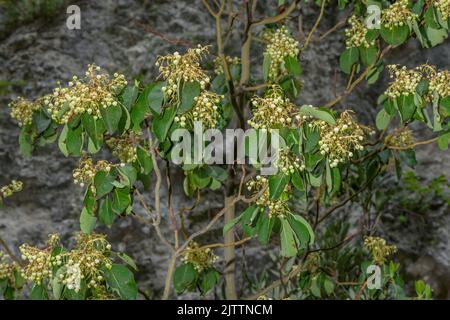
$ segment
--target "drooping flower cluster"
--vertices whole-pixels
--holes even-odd
[[[408,21],[411,21],[418,18],[418,15],[414,14],[409,8],[409,0],[399,0],[387,8],[382,11],[382,23],[386,28],[393,29],[391,28],[407,25]]]
[[[46,248],[40,249],[24,243],[20,248],[22,255],[22,259],[28,261],[22,271],[24,278],[37,284],[42,284],[53,279],[54,270],[56,270],[57,280],[62,284],[66,285],[68,289],[78,292],[80,289],[82,281],[85,281],[87,287],[96,289],[102,286],[105,286],[103,272],[103,268],[109,269],[113,266],[110,258],[111,246],[107,240],[105,235],[78,233],[76,240],[76,247],[72,250],[55,250],[56,247],[62,248],[59,240],[59,235],[55,234],[50,235]]]
[[[191,263],[198,273],[202,272],[211,268],[218,259],[218,255],[217,257],[210,248],[201,248],[199,244],[192,240],[188,245],[188,247],[183,251],[181,260],[185,263]]]
[[[263,38],[268,43],[266,49],[264,53],[265,56],[270,57],[270,65],[268,75],[269,80],[274,80],[281,75],[286,75],[286,70],[284,66],[284,61],[287,56],[296,57],[299,53],[299,42],[292,37],[286,27],[282,26],[281,28],[274,30],[269,30],[264,33]]]
[[[275,200],[271,200],[268,185],[268,179],[264,177],[258,175],[256,178],[247,182],[247,188],[252,194],[254,196],[262,192],[262,194],[257,198],[255,202],[257,206],[261,208],[261,210],[268,210],[269,217],[276,217],[283,218],[288,214],[289,210],[287,203],[287,199],[280,198]],[[289,191],[289,185],[287,185],[285,191]]]
[[[450,16],[450,1],[448,0],[433,0],[433,4],[441,14],[444,20],[448,20]]]
[[[345,29],[346,43],[346,48],[359,47],[363,47],[368,48],[371,46],[375,45],[375,40],[370,41],[372,42],[367,41],[366,36],[368,29],[362,21],[357,17],[357,16],[353,15],[349,18],[348,23],[350,24],[350,28]]]
[[[223,59],[219,56],[220,57],[216,57],[214,61],[214,72],[218,75],[222,74],[224,73],[223,66]],[[240,60],[241,61],[239,57],[236,57],[226,56],[225,59],[227,63],[229,66],[234,65],[236,66],[240,64]]]
[[[296,170],[300,170],[302,171],[306,168],[304,164],[300,164],[300,159],[291,151],[287,148],[281,148],[283,149],[279,149],[276,156],[275,165],[284,175],[293,174]]]
[[[76,76],[73,76],[72,80],[67,87],[56,87],[51,95],[45,97],[44,102],[49,113],[54,121],[62,124],[67,123],[76,115],[87,113],[93,115],[94,119],[101,118],[101,110],[110,106],[114,106],[119,107],[118,94],[128,85],[124,75],[115,73],[111,79],[107,73],[102,73],[100,67],[90,64],[86,72],[84,79],[80,79]]]
[[[132,133],[127,133],[119,137],[112,137],[107,140],[106,139],[106,143],[112,151],[113,155],[119,159],[122,164],[130,163],[134,162],[137,158],[137,148],[139,141],[139,135]]]
[[[78,263],[74,263],[72,264],[68,264],[66,269],[65,278],[62,274],[60,280],[65,281],[66,286],[67,285],[68,290],[74,290],[75,292],[79,292],[81,285],[82,274],[81,273],[80,264]]]
[[[396,65],[388,65],[388,69],[391,77],[395,80],[391,81],[389,86],[385,92],[385,95],[390,98],[395,99],[400,96],[414,94],[416,90],[417,86],[421,80],[423,76],[419,68],[412,69],[408,69],[404,66]]]
[[[338,166],[340,163],[344,163],[354,156],[355,151],[364,149],[363,144],[368,129],[362,126],[355,121],[349,111],[343,111],[334,126],[324,121],[318,120],[310,124],[311,128],[315,126],[320,128],[320,139],[318,143],[319,145],[320,153],[328,157],[331,168]]]
[[[202,122],[202,125],[207,129],[212,128],[216,128],[220,119],[222,116],[221,112],[222,112],[220,103],[224,96],[219,95],[215,93],[207,91],[203,91],[199,96],[194,98],[194,106],[190,111],[186,112],[179,116],[175,117],[174,121],[180,124],[181,127],[184,127],[192,130],[196,121]]]
[[[108,269],[112,268],[112,262],[109,256],[111,250],[111,246],[107,240],[105,235],[95,234],[88,235],[80,232],[77,236],[77,240],[76,247],[72,250],[68,252],[64,252],[57,256],[56,261],[64,260],[66,268],[66,272],[61,275],[59,280],[69,288],[78,291],[80,287],[81,279],[85,280],[88,288],[95,288],[104,285],[104,280],[102,268],[104,267]]]
[[[13,194],[21,191],[23,187],[23,183],[21,181],[13,180],[12,179],[11,183],[0,188],[0,201],[2,198],[6,198],[12,196]]]
[[[413,134],[413,133],[410,129],[405,127],[405,128],[398,130],[392,134],[387,136],[385,139],[385,145],[389,147],[400,148],[406,148],[414,144],[415,140]]]
[[[26,265],[22,270],[22,275],[26,280],[31,281],[39,285],[43,283],[47,279],[51,279],[53,275],[52,266],[52,254],[53,246],[49,246],[48,248],[42,249],[28,245],[29,244],[22,244],[19,249],[22,255],[22,259],[28,261]]]
[[[435,67],[428,66],[432,71],[427,74],[427,78],[429,82],[429,90],[437,94],[441,98],[446,98],[450,96],[450,72],[447,70],[436,70]]]
[[[98,171],[104,171],[109,172],[113,166],[113,165],[107,162],[108,161],[101,160],[94,164],[92,158],[84,156],[80,160],[77,168],[73,169],[73,180],[75,184],[79,184],[82,188],[86,185],[90,185],[92,182],[95,176]]]
[[[200,62],[203,57],[208,54],[208,46],[203,47],[199,45],[197,48],[188,50],[184,55],[180,55],[177,51],[173,54],[164,56],[159,56],[156,63],[159,68],[162,77],[166,82],[166,86],[162,87],[166,103],[172,105],[176,105],[181,101],[180,93],[185,83],[190,82],[198,82],[200,86],[200,95],[194,98],[194,106],[188,111],[177,116],[174,120],[184,127],[192,130],[194,121],[200,121],[207,128],[215,128],[218,124],[222,115],[222,108],[220,102],[223,97],[212,92],[206,90],[210,83],[210,78],[201,67]],[[236,62],[232,59],[232,63]]]
[[[2,251],[0,251],[0,281],[3,280],[8,280],[9,283],[12,284],[15,282],[15,273],[20,270],[19,269],[18,265],[14,262],[9,262],[6,257]]]
[[[254,96],[251,101],[252,105],[252,111],[253,117],[248,120],[248,124],[255,129],[278,129],[290,126],[293,120],[292,117],[296,110],[295,106],[288,98],[284,96],[282,89],[278,86],[273,85],[267,92],[264,97]]]
[[[17,120],[19,126],[24,126],[30,124],[32,120],[33,113],[41,107],[39,101],[30,101],[21,97],[20,97],[10,103],[9,106],[12,109],[10,114],[13,119]]]
[[[387,245],[386,240],[382,238],[378,237],[374,237],[370,236],[365,238],[364,242],[364,246],[371,252],[373,259],[377,264],[382,265],[386,262],[387,257],[397,252],[397,247],[394,245]]]
[[[196,49],[191,48],[183,55],[181,55],[177,52],[164,56],[159,56],[155,65],[159,67],[160,75],[166,82],[168,84],[162,88],[166,101],[173,101],[174,103],[178,102],[178,93],[182,82],[198,82],[203,90],[210,83],[210,79],[200,65],[202,58],[208,54],[208,46],[203,47],[199,45]]]

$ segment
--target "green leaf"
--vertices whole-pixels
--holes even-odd
[[[388,28],[386,27],[382,24],[380,32],[383,39],[384,40],[389,44],[396,46],[403,44],[408,38],[409,36],[410,30],[408,25],[398,26],[392,28]]]
[[[137,151],[137,156],[138,162],[141,168],[141,173],[145,174],[149,174],[153,169],[153,162],[149,152],[140,146],[138,146]]]
[[[160,142],[163,142],[166,138],[170,128],[173,122],[176,112],[176,108],[174,107],[170,107],[165,109],[163,116],[157,117],[154,119],[153,124],[153,131],[156,136]]]
[[[440,136],[439,137],[437,141],[438,147],[439,145],[440,150],[447,150],[450,143],[450,132],[446,132],[448,133],[445,133]]]
[[[61,152],[67,157],[69,154],[68,150],[67,149],[66,141],[67,137],[68,129],[67,123],[63,128],[60,134],[58,141],[58,146]]]
[[[40,110],[34,112],[32,116],[33,125],[34,125],[36,129],[36,133],[39,135],[45,131],[50,125],[51,124],[51,120],[47,115],[42,109],[38,109]]]
[[[143,91],[139,96],[137,101],[131,109],[130,115],[133,125],[133,129],[136,133],[141,131],[140,125],[144,120],[146,116],[150,111],[149,94],[153,88],[156,84],[153,83],[145,87]]]
[[[325,168],[326,168],[325,172],[325,176],[327,188],[327,190],[330,194],[331,193],[333,189],[333,179],[331,171],[331,167],[330,166],[328,158],[325,162]]]
[[[362,47],[360,48],[359,48],[361,60],[366,66],[374,64],[376,62],[378,53],[378,49],[375,47],[370,47],[368,48]]]
[[[66,144],[68,153],[73,155],[76,156],[80,156],[81,154],[82,149],[83,145],[83,129],[81,125],[75,128],[70,128],[70,126],[67,133]]]
[[[125,209],[131,204],[131,200],[130,191],[128,188],[117,189],[117,187],[114,191],[113,196],[112,210],[118,215],[125,211]]]
[[[83,208],[83,209],[80,216],[80,228],[83,233],[88,234],[92,233],[95,227],[97,220],[97,218],[93,216],[88,212],[86,208]]]
[[[94,183],[96,190],[96,196],[98,200],[100,198],[112,191],[113,187],[114,187],[112,183],[115,179],[113,175],[104,171],[98,171],[94,178]]]
[[[119,294],[122,299],[129,300],[135,300],[137,295],[137,286],[135,282],[133,274],[126,266],[117,264],[113,264],[110,270],[105,268],[104,273],[105,279],[109,287]]]
[[[297,170],[292,176],[292,180],[291,178],[292,183],[296,189],[302,192],[302,191],[306,191],[305,190],[304,182],[299,172]]]
[[[223,233],[224,235],[230,231],[235,225],[239,223],[242,218],[242,215],[236,217],[230,221],[225,224],[223,228]]]
[[[446,40],[448,36],[448,34],[447,30],[443,29],[435,29],[430,27],[425,29],[425,32],[428,39],[432,47],[436,46],[444,42],[445,38]]]
[[[44,286],[35,284],[32,288],[30,293],[29,298],[31,300],[48,300],[48,294],[47,290]]]
[[[266,245],[268,244],[273,227],[275,223],[275,218],[272,218],[265,214],[262,214],[260,218],[259,219],[257,228],[258,238],[261,243],[261,244]]]
[[[132,166],[131,165],[127,165],[123,167],[120,167],[118,170],[121,176],[127,185],[131,188],[135,182],[137,178],[137,173],[136,169]]]
[[[284,63],[285,67],[289,74],[293,75],[294,76],[300,76],[302,72],[301,66],[300,66],[299,62],[296,57],[292,56],[286,56],[284,59]]]
[[[324,283],[323,283],[325,291],[328,294],[326,295],[331,295],[334,291],[335,285],[333,281],[328,277],[327,276],[324,280]]]
[[[160,115],[162,111],[162,107],[164,99],[164,95],[162,91],[162,87],[166,86],[166,82],[156,82],[151,88],[148,95],[149,106],[150,108],[155,114]]]
[[[116,215],[112,209],[111,199],[110,201],[109,197],[105,197],[107,198],[102,199],[100,203],[99,211],[98,216],[100,222],[105,225],[109,227],[111,227],[115,219]]]
[[[7,277],[6,279],[0,279],[0,297],[3,296],[8,286],[9,279],[8,281]]]
[[[138,271],[138,268],[135,262],[131,257],[124,253],[120,252],[114,254],[118,257],[128,265],[134,269],[136,271]]]
[[[199,286],[202,293],[204,295],[214,288],[214,287],[218,282],[220,278],[220,275],[216,269],[212,268],[211,268],[207,271],[202,273],[200,276]]]
[[[319,109],[308,105],[304,105],[300,107],[300,112],[306,115],[312,116],[316,118],[324,121],[330,124],[334,125],[336,124],[336,120],[335,119],[331,113],[323,109]]]
[[[103,134],[105,130],[104,124],[103,123],[100,119],[96,120],[90,115],[86,113],[81,117],[82,124],[87,133],[89,137],[97,148],[98,148],[103,140]]]
[[[189,287],[193,285],[196,280],[197,276],[197,273],[194,267],[191,263],[184,263],[179,266],[175,270],[173,279],[174,287],[177,292],[177,293],[181,293],[187,289]]]
[[[118,125],[118,128],[121,133],[123,133],[130,128],[131,124],[131,119],[129,111],[124,107],[126,106],[121,105],[121,106],[123,112]]]
[[[94,212],[96,204],[96,200],[91,189],[91,188],[87,187],[86,192],[84,197],[83,204],[84,206],[91,215],[94,215]]]
[[[61,282],[60,275],[64,275],[66,272],[67,268],[64,266],[60,268],[59,268],[51,282],[52,286],[52,290],[54,299],[58,300],[61,298],[64,286]]]
[[[131,85],[133,86],[128,86],[124,91],[122,95],[123,102],[123,106],[128,110],[131,110],[131,108],[135,103],[139,91],[137,86],[135,85]]]
[[[178,113],[184,113],[190,110],[194,105],[195,101],[194,99],[200,95],[201,88],[199,83],[195,81],[192,81],[184,83],[181,93],[181,103],[179,108]]]
[[[410,120],[413,116],[415,112],[416,108],[416,106],[414,101],[414,97],[413,93],[408,95],[403,95],[397,98],[397,103],[402,120],[402,122],[406,122]]]
[[[205,166],[206,173],[212,177],[213,178],[221,182],[225,182],[228,177],[227,169],[226,171],[224,168],[217,166],[207,166],[206,168]]]
[[[290,179],[290,175],[286,175],[282,173],[278,173],[277,175],[273,175],[269,177],[269,189],[270,199],[274,200],[279,198],[284,191],[287,184],[289,183]]]
[[[428,7],[424,14],[424,20],[427,27],[430,27],[435,29],[439,29],[439,25],[436,18],[433,6],[428,6]]]
[[[301,248],[303,248],[308,244],[313,244],[315,240],[313,228],[310,225],[304,218],[299,215],[295,215],[291,214],[293,215],[288,216],[288,221],[295,233],[299,242]]]
[[[353,65],[357,63],[359,58],[359,52],[357,48],[354,47],[346,49],[341,55],[340,58],[340,67],[342,71],[350,75]]]
[[[379,130],[385,130],[388,126],[392,118],[385,110],[386,109],[383,109],[377,114],[376,119],[376,125]]]
[[[116,131],[117,131],[122,115],[122,107],[118,105],[114,106],[110,106],[106,108],[101,110],[103,120],[106,128],[110,134],[112,134]]]
[[[281,255],[285,257],[293,257],[297,255],[298,250],[297,250],[294,232],[289,223],[286,219],[280,219],[281,221]]]
[[[19,138],[19,142],[20,150],[23,155],[27,157],[31,156],[31,155],[33,148],[31,136],[31,134],[27,129],[29,128],[25,127],[22,127],[20,131]]]

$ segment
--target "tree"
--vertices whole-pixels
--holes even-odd
[[[199,46],[159,57],[156,62],[161,74],[153,83],[127,82],[125,75],[115,73],[111,76],[95,65],[89,65],[84,78],[73,77],[67,86],[59,85],[53,92],[32,101],[20,98],[11,103],[11,115],[21,126],[19,142],[23,154],[30,156],[38,145],[56,142],[63,155],[80,158],[79,165],[73,172],[73,181],[85,190],[77,245],[71,250],[64,249],[56,235],[52,235],[45,250],[27,245],[21,246],[22,260],[6,265],[0,275],[2,291],[7,298],[23,286],[23,278],[33,284],[30,298],[136,298],[138,290],[131,269],[137,269],[133,260],[123,253],[113,252],[105,237],[94,232],[97,224],[111,226],[116,220],[137,217],[132,204],[143,206],[148,215],[139,219],[151,225],[171,254],[162,298],[170,299],[172,286],[178,294],[187,291],[198,291],[205,296],[224,278],[226,298],[238,298],[235,281],[235,247],[257,238],[264,248],[269,242],[279,245],[280,278],[267,286],[249,288],[251,298],[263,298],[275,288],[284,287],[277,298],[294,297],[396,298],[405,296],[398,266],[388,258],[397,250],[383,239],[372,235],[378,221],[368,223],[369,231],[362,230],[349,235],[348,225],[340,221],[327,223],[336,211],[349,203],[359,203],[367,213],[373,210],[378,181],[392,174],[392,163],[400,177],[403,166],[415,163],[414,148],[420,145],[437,142],[441,149],[446,150],[450,141],[450,72],[425,64],[411,69],[394,65],[386,66],[393,79],[378,99],[380,110],[376,118],[376,130],[357,121],[358,109],[338,111],[334,108],[362,82],[375,83],[384,69],[384,57],[394,48],[409,41],[419,41],[424,49],[440,45],[448,35],[450,10],[444,1],[398,1],[394,3],[371,1],[372,10],[362,1],[339,1],[339,7],[349,15],[320,38],[347,24],[345,48],[339,59],[340,68],[348,77],[348,85],[344,91],[323,106],[301,105],[302,70],[299,58],[315,36],[317,28],[325,15],[326,1],[319,1],[319,16],[301,45],[288,28],[287,18],[299,9],[300,1],[279,1],[278,15],[255,18],[255,1],[246,1],[241,13],[246,19],[240,58],[226,55],[238,8],[231,1],[202,1],[215,22],[217,40],[214,46]],[[186,195],[200,199],[203,189],[224,190],[224,207],[207,223],[188,235],[183,225],[184,211],[177,218],[172,203],[173,168],[185,171],[183,184]],[[244,147],[241,156],[217,142],[226,129],[253,130],[255,141],[249,132],[235,148]],[[273,146],[276,140],[281,145],[267,163],[251,151],[262,139]],[[436,135],[432,140],[416,141],[410,128],[412,123],[425,123]],[[199,245],[199,238],[223,222],[224,242]],[[250,61],[257,34],[264,45],[263,62],[256,68]],[[224,248],[225,270],[216,270],[214,248]],[[370,29],[366,21],[378,7],[381,29]],[[416,283],[418,298],[429,298],[432,290],[424,282]],[[343,249],[356,236],[366,236],[363,248]],[[371,287],[370,270],[379,270],[383,277],[378,288]],[[166,183],[168,196],[167,215],[161,208],[161,190]],[[93,159],[106,147],[116,160]],[[161,230],[162,223],[170,226],[174,236],[166,237]],[[271,164],[274,172],[261,174],[266,164]],[[148,204],[143,192],[152,192],[152,203]],[[211,60],[214,72],[201,67]],[[227,155],[216,156],[225,149]],[[235,214],[244,205],[243,213]],[[375,264],[379,269],[367,268]]]

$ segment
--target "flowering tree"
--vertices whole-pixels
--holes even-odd
[[[111,226],[116,220],[137,218],[150,224],[170,253],[162,299],[172,298],[172,287],[178,294],[193,290],[205,295],[220,283],[224,283],[226,299],[239,299],[235,277],[240,276],[235,266],[235,248],[257,238],[262,247],[278,246],[279,279],[267,284],[255,280],[244,291],[246,298],[300,298],[321,297],[363,299],[404,297],[403,283],[399,274],[399,266],[389,258],[397,249],[374,234],[378,219],[349,235],[348,226],[329,218],[339,209],[352,202],[360,204],[366,213],[376,211],[376,183],[396,170],[399,176],[403,167],[415,162],[414,147],[436,141],[441,149],[447,149],[450,141],[450,72],[427,64],[410,69],[395,65],[386,66],[392,79],[378,100],[380,110],[372,127],[358,123],[358,109],[338,111],[334,108],[362,82],[375,83],[384,69],[384,58],[391,49],[410,41],[419,41],[424,49],[440,45],[448,35],[450,10],[448,1],[372,1],[370,7],[364,1],[339,1],[339,7],[347,13],[347,18],[322,35],[321,40],[345,24],[345,50],[338,60],[344,76],[349,75],[346,89],[321,107],[301,103],[302,71],[299,56],[312,42],[328,2],[316,1],[320,8],[317,19],[302,43],[295,38],[287,23],[288,18],[297,11],[302,1],[279,1],[278,16],[255,17],[256,0],[246,2],[239,8],[230,1],[202,1],[215,22],[217,42],[213,45],[199,45],[184,52],[159,57],[156,62],[161,75],[152,83],[128,82],[123,74],[110,75],[97,66],[89,65],[84,77],[75,77],[66,85],[60,84],[49,94],[34,100],[19,98],[11,103],[11,115],[20,125],[20,149],[28,156],[41,145],[55,142],[66,157],[79,157],[79,166],[73,170],[73,181],[85,190],[80,219],[80,230],[75,247],[66,250],[56,234],[50,236],[45,249],[25,244],[20,247],[22,258],[15,257],[7,248],[11,260],[0,264],[0,292],[7,298],[17,297],[26,283],[31,283],[30,298],[79,299],[136,298],[138,293],[132,270],[138,268],[126,253],[113,251],[105,236],[94,232],[97,225]],[[217,136],[226,129],[253,129],[257,137],[267,137],[269,145],[277,136],[282,142],[272,157],[275,172],[266,176],[260,172],[264,164],[260,159],[250,163],[241,163],[235,154],[229,162],[209,162],[207,151],[217,140],[205,139],[200,161],[191,161],[184,148],[181,162],[175,160],[180,129],[191,146],[197,125]],[[186,195],[200,201],[205,189],[224,190],[224,207],[205,225],[200,225],[189,235],[183,221],[189,210],[182,210],[177,217],[172,201],[172,170],[175,166],[185,174],[183,184]],[[244,32],[240,58],[226,55],[231,31]],[[433,131],[435,139],[415,142],[410,126],[422,122]],[[200,244],[199,238],[223,223],[224,241]],[[256,39],[263,43],[265,50],[260,67],[249,62]],[[22,183],[15,181],[1,189],[0,200],[20,191]],[[432,288],[418,280],[416,290],[419,298],[430,298]],[[370,265],[378,267],[382,277],[375,289],[370,281]],[[364,236],[364,247],[347,248],[350,240]],[[167,187],[168,211],[161,210],[161,191]],[[98,151],[108,148],[115,160],[98,159]],[[217,268],[218,248],[223,249],[225,268]],[[245,20],[245,30],[234,30],[237,17]],[[132,206],[141,206],[147,216],[138,215]],[[161,229],[166,224],[174,236],[167,237]],[[244,154],[250,159],[250,146],[244,142]],[[375,18],[375,27],[369,24]]]

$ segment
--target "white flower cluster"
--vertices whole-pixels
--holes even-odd
[[[292,37],[286,27],[282,26],[281,28],[274,30],[267,30],[263,36],[264,40],[268,42],[264,55],[270,57],[270,65],[268,75],[269,80],[275,80],[278,76],[286,74],[286,70],[284,66],[284,59],[289,56],[296,57],[299,53],[299,42]]]
[[[450,16],[450,0],[433,0],[432,2],[433,4],[441,14],[444,20],[448,20]]]
[[[183,253],[181,258],[184,263],[191,263],[194,267],[196,271],[200,273],[213,267],[214,263],[218,260],[218,256],[214,254],[210,248],[201,248],[199,244],[194,241],[191,241],[188,246]]]
[[[222,74],[224,73],[223,66],[223,60],[220,56],[214,59],[214,72],[218,75]],[[241,62],[239,57],[234,57],[226,56],[225,59],[228,65],[234,65],[236,66],[240,64],[240,62]]]
[[[113,155],[119,159],[122,165],[134,162],[137,158],[137,146],[139,142],[139,135],[132,133],[128,133],[118,137],[112,137],[107,140],[106,139],[106,143],[112,151]]]
[[[51,252],[48,250],[43,250],[24,244],[18,249],[21,251],[23,260],[28,260],[28,263],[22,272],[24,278],[37,284],[42,284],[45,279],[52,278],[52,261]]]
[[[390,98],[395,99],[400,96],[414,94],[417,86],[422,79],[422,74],[419,68],[412,69],[408,69],[404,66],[394,65],[388,65],[388,69],[391,77],[395,80],[391,81],[389,86],[385,92],[385,95]]]
[[[101,160],[94,164],[92,159],[88,157],[84,156],[80,159],[78,167],[73,170],[73,180],[75,184],[79,184],[82,188],[86,185],[90,185],[92,183],[95,176],[98,171],[104,171],[109,172],[113,166],[113,165],[107,162],[108,161]]]
[[[259,175],[255,179],[247,182],[247,187],[248,191],[252,192],[252,196],[262,192],[261,196],[257,198],[255,204],[263,210],[267,209],[270,218],[275,217],[283,218],[289,213],[289,209],[287,203],[288,199],[282,198],[275,200],[271,200],[268,185],[268,179]],[[283,192],[288,192],[291,190],[288,184]]]
[[[353,157],[355,151],[359,151],[364,149],[363,144],[365,137],[365,128],[355,122],[349,111],[344,111],[337,120],[335,125],[332,125],[324,121],[318,121],[315,125],[320,128],[320,139],[318,143],[321,154],[328,157],[331,168],[337,167],[340,163],[344,163],[349,159]],[[315,124],[309,124],[313,126]]]
[[[76,115],[87,113],[93,116],[94,120],[102,117],[101,110],[111,106],[119,107],[118,94],[128,85],[124,75],[115,73],[111,80],[107,74],[101,72],[101,68],[92,64],[88,66],[85,79],[80,79],[76,76],[73,76],[72,80],[67,87],[59,87],[55,88],[52,95],[44,97],[44,103],[53,120],[62,124],[67,123]]]
[[[286,148],[281,148],[283,149],[279,149],[276,158],[275,162],[275,166],[285,175],[292,174],[297,170],[303,171],[305,169],[305,165],[304,164],[300,164],[300,159],[294,155],[290,149]]]
[[[450,96],[450,72],[447,70],[439,70],[429,74],[429,90],[432,92],[436,92],[440,98],[446,98]]]
[[[21,181],[13,180],[12,179],[11,183],[0,188],[0,199],[12,196],[13,194],[21,191],[23,187],[23,183]]]
[[[194,98],[195,103],[193,108],[187,112],[179,116],[175,117],[174,121],[180,124],[181,127],[185,127],[189,129],[192,129],[194,125],[194,122],[198,121],[202,122],[203,126],[208,129],[211,128],[216,128],[221,117],[221,106],[220,102],[224,97],[223,95],[219,95],[215,93],[207,91],[203,91],[199,96]]]
[[[252,105],[252,111],[253,117],[248,120],[248,124],[255,129],[278,129],[290,126],[293,120],[292,116],[296,110],[295,106],[288,98],[283,95],[282,89],[278,86],[272,86],[267,92],[264,97],[254,96],[251,101]]]
[[[80,266],[77,262],[72,264],[68,264],[67,266],[67,270],[65,274],[66,275],[61,275],[61,278],[65,278],[63,282],[67,287],[70,290],[74,290],[75,292],[79,292],[81,286],[81,282],[82,276]]]
[[[199,45],[198,47],[194,49],[190,48],[185,54],[181,55],[177,51],[173,54],[158,57],[156,64],[159,68],[161,77],[166,81],[167,85],[162,88],[166,101],[175,103],[179,103],[179,94],[181,83],[192,82],[194,81],[199,83],[202,89],[204,89],[210,84],[210,79],[201,67],[200,62],[203,57],[208,54],[208,47],[203,47]]]
[[[19,126],[23,126],[32,123],[32,117],[34,112],[40,108],[39,101],[30,101],[25,99],[21,97],[19,97],[8,105],[12,109],[10,114],[13,119],[17,120]]]
[[[391,29],[395,27],[400,27],[408,24],[408,22],[418,18],[418,15],[414,14],[409,8],[409,0],[399,0],[387,8],[382,11],[382,24],[387,28]]]
[[[373,40],[369,43],[366,38],[366,33],[367,35],[368,30],[364,23],[357,16],[353,15],[349,18],[348,23],[350,24],[350,28],[345,29],[346,43],[346,48],[359,47],[363,47],[368,48],[375,45],[375,40]]]

